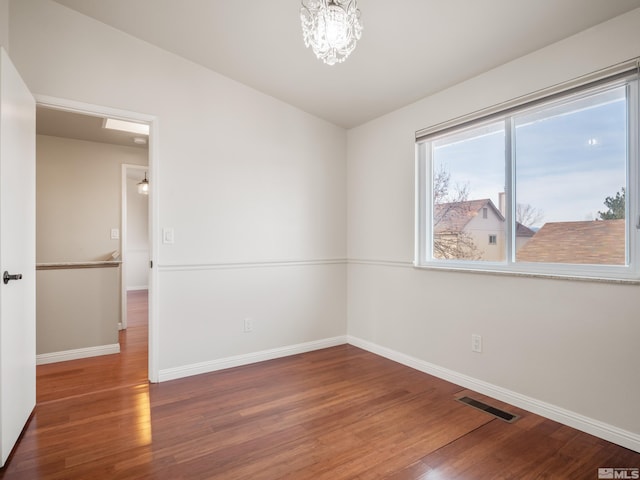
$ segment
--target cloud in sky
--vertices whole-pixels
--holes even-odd
[[[595,95],[516,117],[515,154],[516,202],[530,205],[544,212],[542,223],[556,221],[577,221],[597,218],[597,212],[607,210],[603,203],[607,196],[614,196],[626,183],[627,160],[626,103],[624,86]],[[469,199],[490,198],[497,204],[499,192],[505,191],[505,152],[504,131],[498,129],[495,123],[475,136],[469,132],[451,138],[452,142],[448,144],[444,139],[436,143],[434,151],[434,168],[444,167],[451,175],[451,185],[469,185]]]

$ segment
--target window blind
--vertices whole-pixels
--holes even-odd
[[[489,107],[419,130],[414,134],[417,142],[424,140],[437,134],[442,134],[447,132],[481,120],[486,120],[512,113],[518,110],[551,100],[558,96],[568,94],[573,91],[607,82],[633,74],[637,75],[640,68],[640,58],[635,58],[571,80],[554,85]]]

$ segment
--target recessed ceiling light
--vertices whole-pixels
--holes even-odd
[[[145,145],[147,142],[146,138],[140,137],[134,137],[133,140],[134,143],[140,145]]]
[[[109,118],[105,118],[103,122],[103,128],[116,130],[145,135],[149,135],[149,125],[133,122]]]

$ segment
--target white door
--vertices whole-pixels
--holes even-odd
[[[4,50],[0,48],[0,274],[3,278],[0,284],[0,466],[4,465],[35,406],[35,179],[35,101]],[[5,283],[4,272],[17,277]]]

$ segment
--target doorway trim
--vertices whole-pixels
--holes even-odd
[[[156,116],[61,98],[34,94],[37,105],[53,109],[78,113],[93,116],[108,117],[142,123],[146,123],[150,125],[148,160],[149,183],[155,187],[150,189],[149,200],[149,254],[151,265],[157,264],[156,258],[159,247],[159,239],[157,234],[159,221],[159,187],[158,155],[159,135],[158,120]],[[159,343],[158,326],[158,301],[156,293],[158,282],[157,268],[150,268],[148,298],[148,321],[149,325],[148,352],[148,371],[149,381],[155,383],[159,381],[159,364],[158,347]]]

